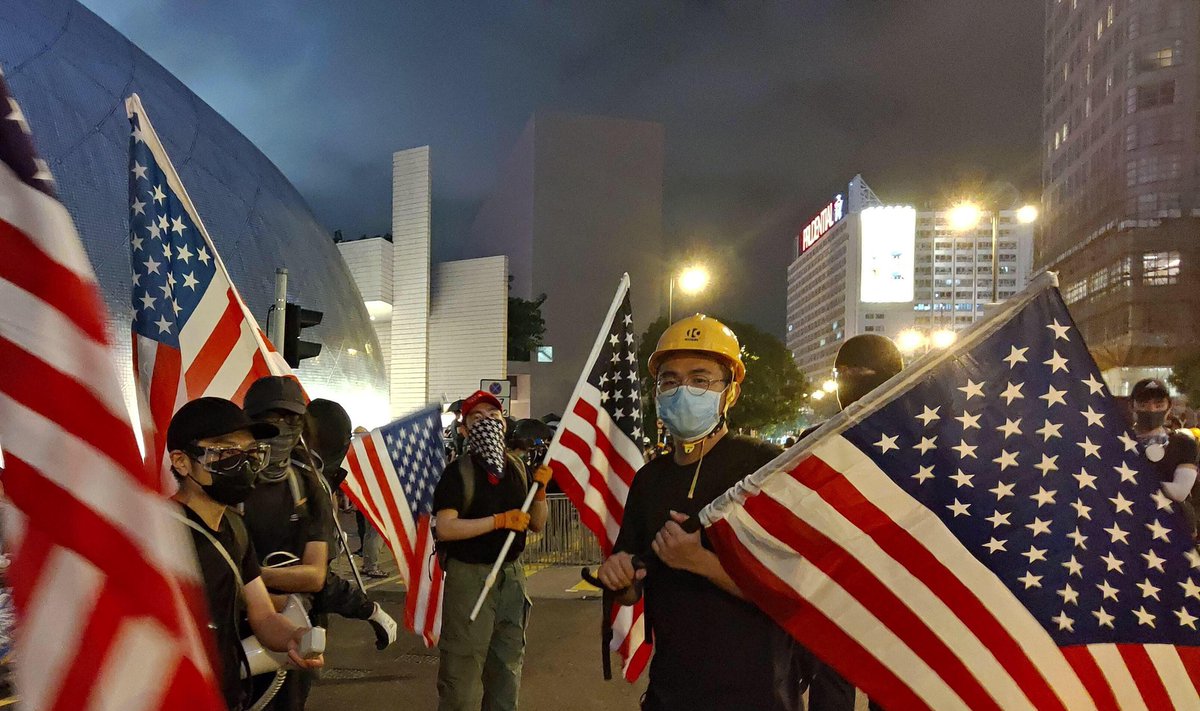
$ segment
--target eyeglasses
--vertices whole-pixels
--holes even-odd
[[[190,446],[186,451],[206,469],[214,474],[228,474],[241,468],[245,463],[249,462],[253,472],[258,473],[264,469],[269,459],[270,451],[270,445],[266,443],[256,443],[245,449],[230,447],[208,447]]]
[[[848,365],[833,368],[833,380],[858,377],[864,377],[876,375],[876,371],[869,367]]]
[[[675,377],[664,376],[655,381],[656,393],[666,396],[674,395],[682,385],[690,395],[699,396],[712,389],[712,385],[716,383],[727,383],[728,379],[722,378],[711,379],[705,376],[690,376],[682,381]]]

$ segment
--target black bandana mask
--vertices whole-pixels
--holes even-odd
[[[468,432],[467,441],[467,450],[475,459],[487,471],[489,482],[496,484],[503,477],[505,468],[505,446],[504,423],[494,418],[485,418],[475,423]]]

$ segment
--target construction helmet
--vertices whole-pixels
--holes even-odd
[[[743,381],[746,371],[741,355],[740,344],[735,334],[726,326],[716,319],[700,314],[696,314],[673,323],[664,331],[657,344],[656,349],[650,357],[648,365],[651,377],[655,377],[662,362],[673,353],[683,351],[706,353],[716,356],[731,369],[733,381],[738,384]]]

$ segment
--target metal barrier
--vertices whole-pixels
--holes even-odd
[[[545,529],[539,533],[530,533],[522,558],[525,565],[593,565],[601,562],[601,551],[593,533],[582,524],[575,508],[564,494],[548,494],[546,500],[550,511]]]

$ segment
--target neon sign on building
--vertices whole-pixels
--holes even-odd
[[[845,212],[843,195],[839,194],[823,209],[817,215],[802,231],[799,236],[800,248],[799,252],[804,253],[811,247],[835,225],[843,219]]]

